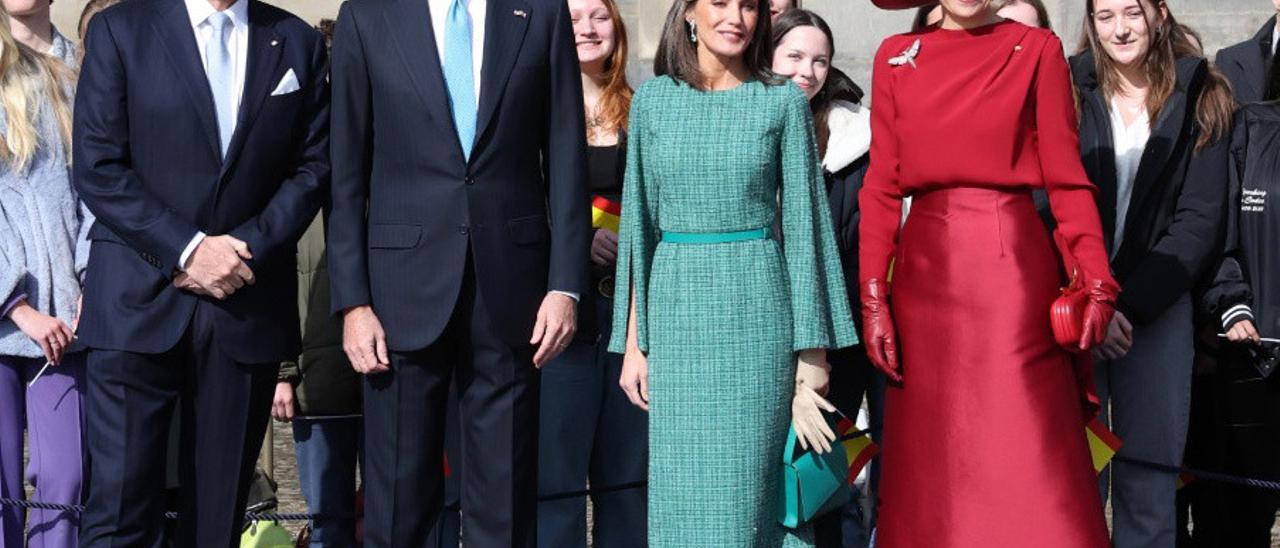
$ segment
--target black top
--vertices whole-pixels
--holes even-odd
[[[625,169],[622,161],[623,153],[620,144],[605,146],[589,146],[587,150],[587,173],[590,192],[594,195],[599,195],[616,202],[620,200],[623,180],[622,170]]]

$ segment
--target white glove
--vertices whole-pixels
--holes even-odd
[[[835,407],[822,397],[828,388],[830,365],[826,362],[824,349],[803,350],[799,356],[796,373],[795,392],[792,405],[792,418],[797,437],[803,449],[823,453],[831,451],[831,443],[837,439],[822,411],[835,412]]]

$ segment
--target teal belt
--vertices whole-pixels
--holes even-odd
[[[685,244],[713,244],[765,239],[769,237],[770,230],[766,227],[755,229],[730,232],[697,233],[662,231],[662,242]]]

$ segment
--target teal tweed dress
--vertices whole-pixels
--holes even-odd
[[[771,547],[808,544],[809,531],[788,532],[777,521],[782,453],[790,422],[797,352],[804,349],[846,347],[858,342],[848,303],[806,98],[796,86],[749,82],[731,90],[702,92],[666,76],[646,82],[634,95],[621,220],[612,352],[624,352],[631,289],[634,293],[639,347],[648,356],[650,405],[649,540],[650,547]],[[780,218],[780,234],[730,242],[674,243],[672,233],[714,236],[773,227]]]

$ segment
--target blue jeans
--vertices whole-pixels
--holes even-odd
[[[359,417],[328,420],[313,420],[307,417],[297,417],[293,423],[293,429],[300,487],[311,512],[323,515],[312,523],[311,547],[348,547],[356,545],[355,526],[356,471],[360,461],[359,449],[362,445],[362,421]]]
[[[575,342],[543,370],[540,398],[539,495],[544,496],[585,489],[588,483],[592,489],[606,488],[646,480],[648,456],[647,414],[630,403],[618,384],[623,356],[606,352],[613,300],[595,297],[600,336],[597,342]],[[598,548],[643,547],[647,545],[647,492],[642,486],[599,493],[593,496],[593,545]],[[538,508],[538,546],[545,548],[587,547],[585,500],[581,497],[539,502]]]

